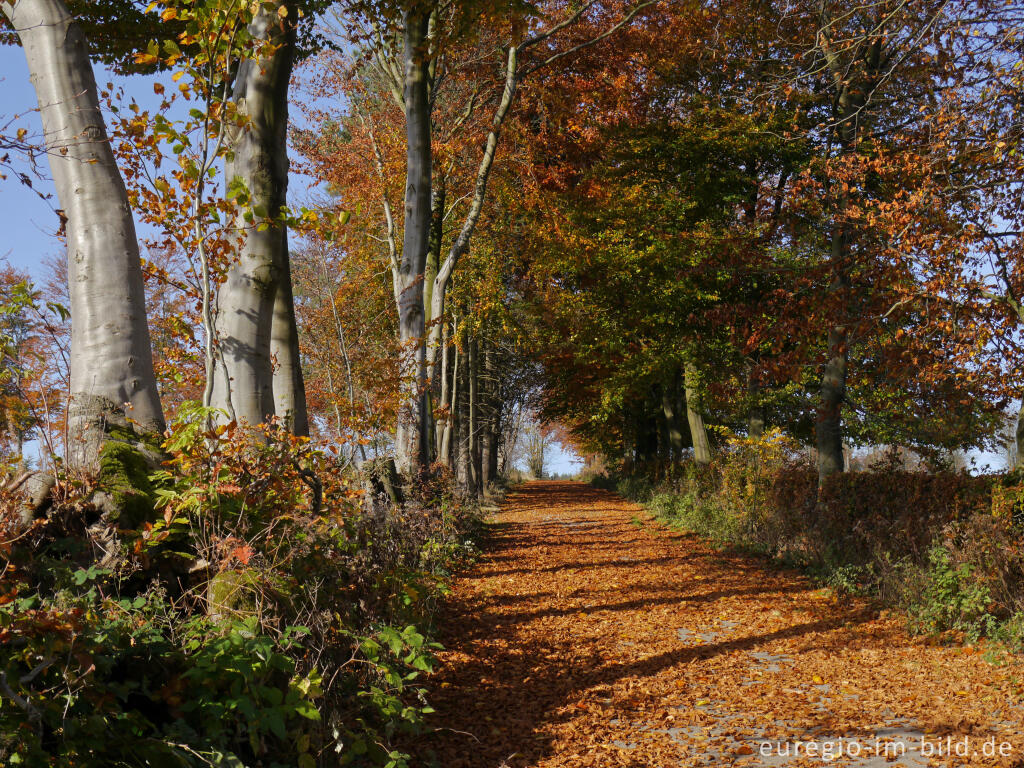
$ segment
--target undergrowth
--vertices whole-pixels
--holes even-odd
[[[147,478],[156,502],[140,524],[129,528],[97,508],[94,480],[62,476],[47,514],[25,529],[17,498],[4,498],[0,536],[0,762],[14,766],[250,766],[313,768],[317,766],[405,766],[407,757],[394,747],[398,736],[420,730],[429,707],[421,680],[434,666],[431,621],[452,570],[474,555],[478,512],[455,494],[451,478],[438,468],[415,484],[400,507],[376,496],[335,457],[276,427],[209,426],[211,412],[186,407],[164,443],[167,460]]]

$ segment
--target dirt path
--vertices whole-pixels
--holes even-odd
[[[431,683],[434,722],[448,727],[423,741],[417,764],[450,768],[627,766],[638,768],[714,765],[1024,766],[1024,663],[991,664],[978,649],[940,647],[906,635],[898,618],[881,616],[865,603],[838,598],[791,572],[775,570],[756,560],[719,553],[697,538],[664,529],[637,506],[579,483],[531,483],[509,496],[492,529],[484,558],[456,584],[445,620],[443,668]],[[948,759],[921,756],[925,752],[969,751]]]

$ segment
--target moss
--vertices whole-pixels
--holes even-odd
[[[257,596],[260,590],[260,576],[255,570],[244,570],[242,571],[226,571],[218,573],[211,578],[208,584],[208,612],[211,617],[216,619],[229,617],[242,618],[256,614]]]
[[[108,440],[100,450],[99,474],[97,480],[99,492],[104,494],[109,503],[105,504],[109,519],[123,528],[137,527],[154,516],[154,489],[149,477],[152,470],[152,464],[143,449],[130,443],[117,440]]]

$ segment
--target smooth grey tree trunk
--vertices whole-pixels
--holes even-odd
[[[287,151],[288,93],[295,52],[295,31],[293,23],[283,23],[276,9],[289,8],[288,18],[296,18],[292,3],[278,2],[271,8],[264,6],[249,27],[254,38],[274,44],[271,54],[243,61],[235,78],[233,97],[240,113],[250,120],[232,139],[233,156],[225,170],[227,179],[243,182],[249,194],[253,221],[239,220],[244,240],[237,262],[230,269],[218,296],[217,339],[223,363],[215,380],[213,404],[254,425],[276,414],[300,435],[308,431],[304,387],[302,382],[291,288],[286,226],[279,220],[286,207],[289,165]]]
[[[449,367],[449,351],[447,323],[443,322],[441,343],[442,349],[440,365],[436,374],[440,380],[439,384],[440,392],[439,407],[446,415],[441,425],[434,424],[434,437],[435,441],[434,450],[436,460],[448,466],[448,459],[443,450],[446,431],[450,422],[450,399],[451,391],[448,373]]]
[[[295,435],[309,436],[308,416],[296,318],[292,283],[290,271],[290,259],[285,262],[289,266],[281,275],[275,297],[274,312],[271,330],[271,356],[276,364],[273,373],[272,387],[276,414],[281,418],[285,427]],[[284,247],[287,255],[287,243]]]
[[[684,369],[684,383],[687,417],[692,439],[695,461],[702,464],[709,463],[712,459],[710,446],[702,413],[701,413],[697,386],[698,376],[696,365],[687,362]]]
[[[496,377],[495,356],[492,346],[485,341],[481,343],[482,371],[480,378],[481,423],[480,436],[480,461],[482,489],[486,492],[490,484],[496,480],[498,437],[498,421],[499,407],[496,395]]]
[[[836,202],[829,257],[832,275],[828,293],[839,296],[840,314],[829,323],[827,337],[827,354],[819,392],[816,417],[819,486],[831,475],[845,470],[842,428],[842,407],[845,402],[849,356],[845,293],[849,290],[848,259],[851,233],[845,230],[843,223],[848,203],[847,194],[840,192]],[[872,39],[857,62],[845,61],[840,52],[844,47],[835,45],[831,2],[819,0],[820,29],[816,39],[835,91],[834,106],[834,139],[842,154],[856,153],[861,127],[868,116],[868,108],[883,66],[883,49],[886,38],[884,22],[872,32]]]
[[[468,345],[468,353],[467,366],[469,377],[469,404],[468,408],[469,420],[469,449],[472,471],[472,489],[478,497],[483,490],[481,480],[482,473],[481,466],[480,434],[481,430],[480,385],[480,361],[479,344],[477,339],[471,338]]]
[[[823,483],[828,476],[843,472],[845,467],[843,448],[841,409],[846,397],[846,387],[848,363],[847,331],[844,325],[836,324],[829,329],[827,343],[828,349],[819,392],[816,420],[816,442],[818,457],[819,484]],[[833,251],[843,250],[843,235],[838,231],[834,234]],[[845,289],[845,282],[840,274],[831,290],[838,291]]]
[[[455,472],[457,484],[469,495],[476,496],[474,465],[472,454],[472,405],[470,391],[471,372],[468,360],[469,340],[464,345],[465,360],[459,367],[459,380],[457,404],[455,459]]]
[[[404,15],[404,101],[407,143],[404,237],[397,279],[399,330],[402,357],[400,406],[395,441],[396,466],[401,473],[411,477],[428,461],[427,426],[425,319],[423,278],[430,241],[431,225],[431,179],[432,167],[428,37],[429,13],[415,3]]]
[[[39,105],[46,146],[59,202],[66,220],[71,328],[69,432],[68,461],[72,466],[95,467],[109,422],[130,419],[143,431],[160,432],[165,425],[154,372],[150,337],[146,317],[143,278],[136,231],[125,188],[109,143],[84,35],[61,0],[18,0],[13,5],[0,1],[0,8],[13,25],[23,46]]]
[[[428,368],[434,368],[439,346],[440,336],[439,320],[443,317],[447,293],[453,273],[461,257],[467,252],[482,211],[502,129],[515,97],[518,84],[519,49],[512,45],[508,50],[502,97],[492,119],[492,124],[484,145],[469,210],[459,231],[452,243],[444,262],[440,263],[432,277],[427,303],[424,310],[429,313],[431,325],[426,348]]]
[[[440,460],[447,466],[452,466],[452,446],[451,439],[456,427],[458,416],[458,398],[460,394],[459,379],[460,353],[457,344],[453,344],[452,356],[453,360],[452,365],[450,392],[448,399],[449,411],[448,417],[441,432],[439,453]],[[458,331],[457,325],[453,320],[453,328],[452,335],[457,337]]]

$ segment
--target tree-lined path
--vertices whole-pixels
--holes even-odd
[[[444,622],[442,668],[431,684],[436,723],[446,726],[421,746],[423,762],[453,768],[553,766],[823,765],[822,757],[795,759],[761,755],[762,742],[803,743],[803,751],[862,752],[859,761],[833,760],[831,765],[1020,765],[1024,755],[1024,709],[1020,707],[1023,663],[992,665],[977,648],[945,647],[906,635],[899,618],[881,614],[868,603],[840,597],[790,572],[771,569],[757,559],[721,553],[695,537],[662,528],[644,510],[609,493],[571,482],[536,482],[511,493],[494,523],[481,562],[456,582]],[[969,744],[974,756],[925,761],[918,753],[922,738],[933,750],[949,744]],[[902,750],[909,749],[900,760],[871,759],[873,749]],[[995,744],[995,757],[986,759],[987,743]]]

